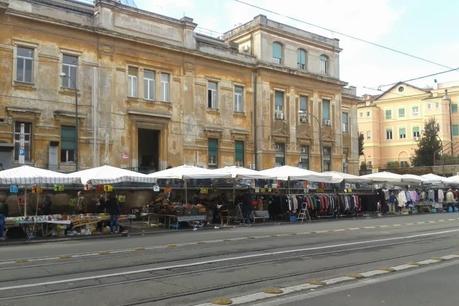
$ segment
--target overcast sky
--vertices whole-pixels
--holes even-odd
[[[304,0],[245,0],[251,3],[282,14],[368,40],[431,60],[449,67],[459,68],[459,1],[435,0],[437,1],[417,0],[392,1],[388,0],[322,0],[318,1]],[[358,86],[359,94],[367,93],[376,94],[378,86],[446,70],[446,68],[427,63],[344,37],[332,32],[324,31],[290,19],[246,6],[233,0],[134,0],[138,8],[180,19],[185,15],[194,19],[198,27],[215,31],[214,35],[225,32],[237,25],[248,21],[258,14],[263,14],[274,20],[329,37],[340,39],[340,46],[343,50],[340,55],[340,78],[352,85]],[[427,78],[412,83],[419,86],[432,86],[434,78],[441,82],[459,80],[459,71]]]

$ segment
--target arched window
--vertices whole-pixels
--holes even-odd
[[[323,54],[320,57],[320,73],[323,74],[329,74],[329,57]]]
[[[307,68],[307,54],[306,50],[302,49],[298,49],[297,54],[297,65],[298,69],[302,70],[306,70]]]
[[[272,45],[272,53],[273,61],[278,64],[281,64],[282,62],[282,58],[283,48],[282,44],[278,42],[274,42]]]

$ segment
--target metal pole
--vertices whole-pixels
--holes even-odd
[[[76,137],[75,146],[75,168],[77,172],[79,169],[79,128],[78,109],[78,96],[77,77],[75,80],[75,139]]]

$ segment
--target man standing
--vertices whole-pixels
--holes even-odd
[[[8,206],[3,199],[0,202],[0,240],[5,240],[6,238],[5,229],[6,231],[6,218],[8,215]]]
[[[110,229],[111,233],[117,233],[119,230],[119,226],[118,221],[120,213],[120,207],[118,201],[113,193],[111,193],[108,202],[108,208],[110,215]]]

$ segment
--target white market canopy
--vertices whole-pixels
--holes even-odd
[[[262,174],[258,171],[242,167],[234,166],[227,166],[225,167],[213,170],[212,169],[213,173],[223,175],[230,175],[231,178],[254,179],[270,179],[271,177]]]
[[[380,172],[364,175],[360,178],[364,178],[369,180],[374,183],[401,183],[402,181],[402,176],[398,174],[393,173],[383,171],[385,172]]]
[[[113,184],[125,182],[146,183],[154,183],[155,179],[151,178],[144,174],[136,172],[107,165],[102,166],[79,171],[68,174],[69,177],[75,178],[79,178],[79,183],[84,184],[91,184],[95,185],[106,184]]]
[[[440,184],[445,182],[446,181],[446,177],[441,176],[430,173],[430,174],[421,175],[421,176],[424,180],[425,183],[434,184]]]
[[[198,167],[190,165],[183,165],[181,166],[175,167],[155,172],[147,175],[148,177],[158,179],[209,179],[226,178],[230,178],[232,174],[224,173],[225,174],[219,173],[215,173],[214,170]]]
[[[0,184],[20,184],[24,185],[45,184],[72,184],[80,182],[75,178],[62,173],[56,172],[49,170],[24,165],[19,167],[9,169],[0,171]]]
[[[459,175],[454,175],[456,176],[452,176],[444,179],[444,183],[448,184],[459,185]]]
[[[281,166],[259,171],[259,173],[268,177],[275,178],[279,180],[306,180],[315,182],[332,183],[340,183],[343,179],[333,179],[332,176],[312,171],[296,167],[285,165],[286,166]]]
[[[346,173],[339,172],[335,171],[329,171],[325,172],[322,172],[322,174],[331,176],[334,180],[339,180],[352,183],[358,183],[371,182],[371,180],[358,176]]]

